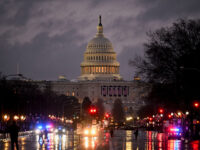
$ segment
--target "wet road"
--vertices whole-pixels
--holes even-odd
[[[57,135],[52,133],[48,134],[49,141],[42,142],[42,140],[39,141],[39,136],[34,134],[23,136],[19,138],[19,144],[20,150],[184,150],[200,150],[200,141],[192,141],[190,142],[178,140],[167,140],[164,134],[155,132],[148,131],[139,131],[139,135],[137,141],[135,138],[133,132],[128,130],[124,131],[116,130],[112,139],[109,133],[105,131],[100,132],[97,137],[85,137],[77,135],[75,132],[71,131],[71,132],[67,131],[66,134],[61,135]],[[10,150],[10,139],[5,139],[0,141],[0,150]]]

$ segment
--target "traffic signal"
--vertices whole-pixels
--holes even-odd
[[[160,108],[159,111],[160,114],[163,114],[164,113],[164,109]]]
[[[90,108],[90,111],[89,109],[90,114],[96,114],[97,111],[96,108]]]
[[[199,102],[194,102],[194,104],[193,104],[195,108],[198,108],[199,106]]]
[[[105,115],[106,118],[109,118],[110,116],[107,112]]]

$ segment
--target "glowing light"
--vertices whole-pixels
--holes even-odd
[[[108,113],[106,113],[105,116],[107,118],[109,118],[110,117]]]
[[[178,116],[181,116],[181,112],[178,112]]]
[[[3,118],[6,122],[7,121],[11,118],[7,115],[4,115]]]
[[[44,128],[40,125],[38,127],[38,129],[42,130],[40,129]]]
[[[46,127],[47,129],[52,128],[52,125],[46,125]]]
[[[165,112],[164,111],[161,107],[159,110],[159,114],[160,112],[161,114]]]
[[[7,120],[8,116],[6,115],[4,115],[4,119]]]
[[[199,107],[199,103],[197,102],[195,102],[194,105],[194,107],[198,108]]]
[[[179,132],[180,129],[176,128],[170,128],[170,131],[173,132]]]
[[[95,142],[92,138],[92,148],[96,147],[95,146]]]
[[[96,114],[97,111],[96,108],[92,108],[88,111],[92,114]]]
[[[88,135],[89,133],[90,132],[86,129],[84,132],[84,134]]]
[[[88,148],[89,144],[88,137],[83,138],[85,139],[85,148]]]
[[[14,118],[14,120],[18,120],[20,118],[16,115],[12,118]]]
[[[92,129],[91,133],[94,135],[95,133],[96,135],[96,133],[95,129]]]
[[[169,118],[173,117],[169,114],[168,117]]]
[[[186,115],[189,115],[189,113],[190,112],[186,111]]]
[[[23,122],[26,118],[25,117],[25,116],[22,115],[20,118]]]
[[[38,130],[37,128],[35,131],[36,134],[39,134],[40,132],[39,128]]]
[[[133,117],[129,116],[131,117],[127,117],[126,120],[129,121],[133,119]]]

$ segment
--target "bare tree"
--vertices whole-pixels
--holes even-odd
[[[200,74],[200,60],[199,62],[200,54],[200,20],[179,20],[170,27],[167,27],[159,29],[154,32],[150,32],[147,34],[149,38],[148,42],[144,44],[145,53],[143,57],[137,57],[132,61],[129,62],[137,68],[137,74],[141,76],[146,81],[151,84],[152,89],[148,97],[148,101],[152,102],[156,105],[165,105],[166,107],[173,108],[171,107],[173,104],[175,109],[178,106],[182,107],[189,105],[190,102],[195,99],[200,99],[200,86],[199,88],[200,80],[199,76]]]

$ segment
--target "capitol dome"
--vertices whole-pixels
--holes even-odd
[[[103,26],[101,22],[101,16],[99,16],[99,23],[97,27],[97,32],[95,36],[92,40],[90,40],[87,46],[86,50],[84,54],[84,60],[81,64],[81,75],[79,78],[79,80],[113,80],[111,79],[117,80],[121,80],[121,76],[119,74],[119,66],[120,66],[119,62],[117,62],[116,58],[116,54],[114,51],[112,44],[109,39],[105,38],[103,32]]]
[[[88,43],[86,53],[95,53],[99,52],[97,53],[102,53],[113,52],[113,49],[112,44],[108,39],[103,36],[96,35],[98,36],[95,37]]]

